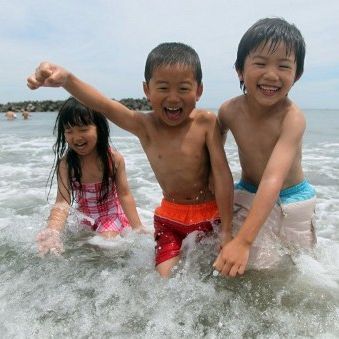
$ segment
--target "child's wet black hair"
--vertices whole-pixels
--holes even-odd
[[[196,51],[191,47],[185,44],[176,42],[166,42],[168,43],[163,43],[154,48],[149,54],[146,61],[145,70],[144,74],[146,83],[149,83],[155,69],[159,67],[178,64],[184,66],[192,68],[196,80],[199,86],[202,81],[202,73],[200,60],[198,55]]]
[[[306,50],[304,39],[296,26],[287,22],[287,21],[281,18],[265,18],[258,21],[248,29],[241,39],[238,46],[237,57],[235,65],[237,72],[242,73],[244,69],[245,60],[248,55],[262,44],[265,46],[268,44],[270,52],[273,53],[281,42],[285,44],[287,56],[294,52],[296,65],[297,66],[295,80],[296,81],[300,78],[304,69],[305,50]],[[240,81],[240,87],[245,93],[246,89],[243,81]]]
[[[110,180],[114,180],[115,176],[115,171],[114,162],[110,150],[110,144],[109,133],[110,135],[109,125],[105,117],[100,113],[88,108],[71,96],[63,104],[57,116],[53,132],[56,137],[56,141],[52,148],[55,156],[53,165],[49,179],[51,188],[52,183],[55,173],[57,173],[58,179],[62,180],[59,175],[59,168],[61,160],[65,157],[68,169],[68,183],[61,183],[70,191],[71,203],[75,200],[73,187],[76,182],[81,189],[81,180],[82,174],[80,160],[78,155],[75,151],[68,147],[65,137],[65,129],[69,127],[95,125],[97,130],[97,140],[96,149],[103,166],[103,175],[99,202],[103,200],[107,197],[110,184]]]

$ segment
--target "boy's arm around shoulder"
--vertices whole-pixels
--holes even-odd
[[[215,196],[221,221],[221,230],[226,240],[229,240],[231,236],[231,226],[233,210],[233,179],[227,160],[223,144],[221,130],[216,115],[212,113],[209,113],[208,120],[209,127],[207,132],[206,143],[209,151],[211,167],[214,183]]]
[[[111,99],[105,96],[93,87],[80,79],[70,72],[62,67],[48,62],[42,62],[36,70],[37,71],[27,79],[27,84],[29,88],[34,89],[41,87],[62,87],[83,104],[91,108],[104,114],[107,118],[120,127],[138,136],[139,136],[142,131],[143,120],[143,113],[138,112],[131,110],[117,101]]]

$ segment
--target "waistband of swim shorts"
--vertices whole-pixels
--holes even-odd
[[[197,204],[180,204],[171,202],[167,200],[163,199],[160,206],[155,209],[155,215],[164,218],[171,220],[177,221],[181,223],[188,224],[198,223],[202,221],[211,220],[215,220],[219,218],[218,208],[215,200],[204,202]]]
[[[314,187],[305,179],[297,184],[282,190],[279,194],[279,202],[285,204],[301,201],[307,200],[315,197],[316,193]],[[250,183],[241,180],[235,185],[235,189],[245,190],[251,193],[257,193],[257,187]]]

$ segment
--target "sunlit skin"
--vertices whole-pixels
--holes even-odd
[[[177,66],[173,72],[173,65],[156,69],[148,85],[144,83],[144,91],[154,110],[147,118],[151,120],[148,125],[147,136],[141,136],[140,139],[158,181],[163,190],[164,197],[178,203],[198,203],[213,199],[213,193],[208,189],[209,163],[209,154],[206,145],[206,134],[212,119],[209,119],[209,113],[195,109],[195,105],[202,92],[202,86],[198,86],[191,70]]]
[[[76,98],[88,106],[102,113],[116,125],[136,135],[139,139],[161,188],[165,199],[179,204],[195,204],[216,199],[221,219],[221,226],[225,239],[230,239],[233,198],[233,179],[227,163],[222,141],[220,130],[215,114],[194,107],[203,92],[202,84],[198,84],[191,68],[179,64],[160,66],[154,70],[149,83],[143,83],[144,91],[153,108],[153,112],[145,113],[133,111],[118,102],[108,98],[61,67],[50,63],[42,63],[34,74],[28,78],[28,85],[32,90],[44,86],[55,87],[62,86]],[[156,269],[163,276],[168,276],[172,268],[180,258],[176,257],[159,264]],[[211,192],[209,188],[209,178],[212,173],[215,192]]]
[[[305,118],[301,111],[287,96],[296,79],[296,71],[295,56],[293,52],[288,54],[284,44],[280,43],[274,52],[269,51],[269,43],[264,47],[260,46],[246,57],[243,73],[238,72],[239,80],[243,80],[247,90],[246,94],[227,101],[222,105],[219,111],[219,118],[224,133],[231,131],[237,144],[242,171],[242,179],[258,187],[252,206],[240,230],[232,241],[225,245],[214,264],[215,268],[224,275],[235,276],[244,273],[248,260],[250,248],[256,236],[272,209],[281,190],[294,185],[302,181],[304,177],[301,164],[301,152],[302,138],[305,127]]]

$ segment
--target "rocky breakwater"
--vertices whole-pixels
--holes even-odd
[[[58,100],[54,101],[50,100],[44,100],[42,101],[31,101],[13,102],[9,102],[5,104],[0,104],[0,112],[14,111],[15,112],[19,111],[38,112],[49,112],[58,111],[61,107],[64,101],[65,100]],[[152,110],[146,98],[138,99],[129,98],[125,98],[118,101],[122,102],[121,103],[134,110],[147,111]]]

